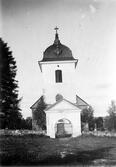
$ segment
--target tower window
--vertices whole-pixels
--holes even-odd
[[[62,82],[62,71],[61,70],[57,70],[55,71],[56,83]]]

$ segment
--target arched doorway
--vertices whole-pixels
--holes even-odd
[[[55,135],[56,139],[58,137],[71,137],[72,135],[72,126],[71,122],[67,119],[63,118],[63,119],[58,120],[56,124],[55,125]]]

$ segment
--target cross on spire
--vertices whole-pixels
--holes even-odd
[[[56,30],[56,35],[59,28],[57,26],[53,29]]]
[[[60,42],[57,31],[58,31],[59,28],[57,26],[53,29],[56,31],[54,43],[55,45],[56,43],[57,47]]]

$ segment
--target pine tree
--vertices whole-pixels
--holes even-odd
[[[12,53],[6,43],[0,38],[0,102],[1,112],[4,113],[4,124],[1,125],[1,128],[15,129],[20,127],[20,123],[22,116],[20,112],[19,104],[20,100],[19,98],[18,100],[18,89],[17,91],[18,86],[18,82],[15,80],[17,68],[15,59],[14,58],[12,55]]]

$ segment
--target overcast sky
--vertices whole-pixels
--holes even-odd
[[[59,27],[59,36],[61,43],[66,45],[72,50],[73,56],[79,60],[76,73],[75,81],[75,85],[77,88],[77,94],[94,108],[95,116],[101,116],[107,114],[107,109],[110,104],[111,100],[116,100],[116,73],[115,75],[116,67],[116,0],[2,0],[1,7],[1,14],[2,24],[0,33],[4,41],[7,42],[13,52],[13,56],[14,56],[17,63],[17,79],[19,82],[19,97],[23,97],[21,104],[22,113],[24,117],[31,116],[30,106],[41,96],[42,92],[42,78],[40,70],[38,64],[38,60],[42,60],[43,53],[46,48],[53,43],[55,35],[54,27],[57,26]]]

